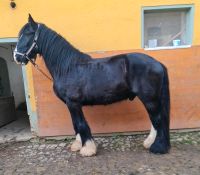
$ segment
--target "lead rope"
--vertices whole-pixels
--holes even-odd
[[[41,69],[39,67],[35,62],[30,59],[29,60],[36,69],[41,73],[48,79],[53,82],[53,79],[50,77]]]

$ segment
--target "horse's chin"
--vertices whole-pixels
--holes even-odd
[[[25,66],[29,63],[21,63],[22,66]]]
[[[30,62],[28,61],[24,61],[26,62],[21,62],[21,65],[24,66],[28,64]]]

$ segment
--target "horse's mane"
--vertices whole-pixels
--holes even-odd
[[[42,46],[40,51],[43,55],[45,62],[50,70],[51,71],[56,71],[56,73],[63,73],[63,71],[68,71],[70,67],[77,64],[78,63],[91,59],[92,58],[88,55],[79,51],[79,50],[74,47],[65,39],[60,35],[43,24],[41,24],[40,29],[38,42],[42,42]]]

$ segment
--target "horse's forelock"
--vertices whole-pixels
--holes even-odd
[[[19,32],[18,37],[19,37],[23,34],[25,29],[26,29],[28,24],[25,24],[21,29]]]
[[[21,29],[18,35],[19,38],[26,30],[31,30],[31,25],[30,27],[29,23],[26,23]]]

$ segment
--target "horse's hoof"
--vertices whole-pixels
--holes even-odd
[[[160,140],[155,140],[155,142],[151,145],[150,149],[150,153],[151,152],[155,154],[165,154],[169,152],[170,146],[169,145],[165,143]]]
[[[74,152],[81,150],[82,146],[82,143],[80,141],[76,140],[72,143],[71,147],[71,151]]]
[[[81,156],[86,157],[92,156],[96,155],[97,149],[95,144],[93,140],[88,140],[85,144],[81,149],[80,152]]]

